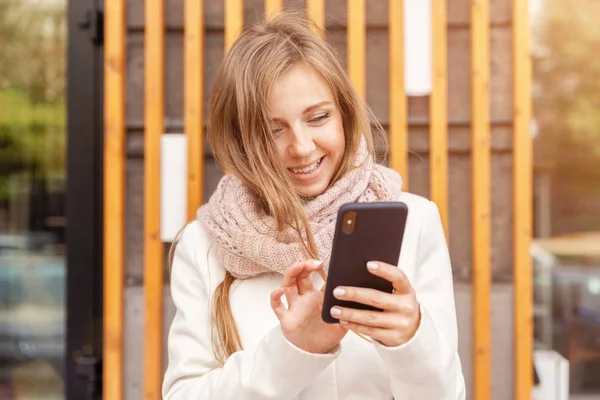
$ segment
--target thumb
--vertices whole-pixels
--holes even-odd
[[[281,298],[284,293],[284,288],[280,287],[276,289],[271,293],[270,300],[271,306],[277,317],[281,321],[285,313],[286,309],[281,300]]]

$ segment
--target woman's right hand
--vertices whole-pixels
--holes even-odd
[[[271,306],[280,322],[284,336],[291,343],[302,350],[312,353],[328,353],[336,347],[348,331],[342,324],[326,324],[321,317],[321,310],[324,296],[322,292],[315,288],[310,274],[323,268],[321,261],[307,260],[294,265],[287,270],[284,276],[283,285],[271,293]],[[285,294],[288,304],[287,309],[283,304],[280,297]]]

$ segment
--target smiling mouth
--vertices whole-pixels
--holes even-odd
[[[299,175],[306,174],[310,173],[317,169],[324,157],[322,157],[309,166],[302,168],[288,168],[288,170],[295,174]]]

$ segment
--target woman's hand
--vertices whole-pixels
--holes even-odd
[[[335,297],[341,300],[351,301],[376,307],[384,311],[361,310],[334,306],[330,311],[331,315],[337,319],[350,330],[370,337],[389,347],[395,347],[407,342],[414,336],[420,323],[420,310],[415,293],[406,276],[398,267],[381,262],[368,262],[367,267],[371,273],[387,280],[393,284],[393,293],[391,294],[372,289],[353,287],[339,287],[334,290]]]
[[[286,272],[282,286],[271,293],[271,306],[280,322],[283,333],[287,340],[302,350],[312,353],[327,353],[334,349],[346,334],[348,330],[345,325],[324,323],[321,317],[321,313],[323,301],[323,293],[315,288],[310,274],[322,269],[322,262],[314,260],[308,260],[291,266]],[[287,309],[283,304],[280,297],[285,294],[288,304]]]

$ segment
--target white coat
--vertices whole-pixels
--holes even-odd
[[[171,279],[171,293],[176,309],[168,337],[168,365],[163,384],[163,397],[167,400],[375,400],[383,399],[409,400],[465,400],[465,385],[457,349],[457,326],[450,259],[438,210],[434,203],[415,195],[403,193],[398,200],[407,204],[409,211],[402,249],[398,264],[406,274],[416,292],[421,308],[421,322],[415,335],[409,342],[393,348],[369,342],[350,331],[332,354],[312,354],[299,349],[286,340],[270,304],[270,293],[282,284],[282,274],[261,276],[234,283],[230,295],[231,308],[244,348],[228,358],[223,366],[218,366],[213,354],[212,340],[217,340],[212,315],[214,291],[224,278],[225,270],[220,265],[209,235],[199,222],[194,221],[185,228],[175,251]]]

